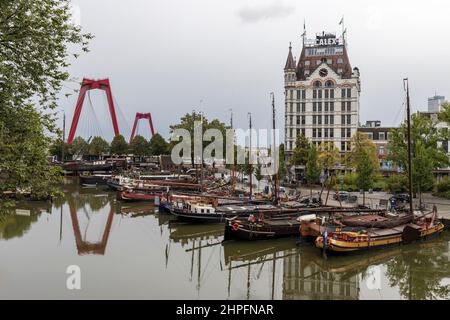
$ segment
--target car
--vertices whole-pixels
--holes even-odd
[[[333,198],[334,200],[338,200],[340,199],[341,201],[345,201],[350,195],[351,194],[347,191],[336,191],[334,195],[333,194]]]

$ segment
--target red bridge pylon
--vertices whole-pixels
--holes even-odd
[[[109,79],[96,80],[88,79],[84,78],[81,84],[81,87],[70,129],[67,142],[70,145],[74,139],[78,123],[86,93],[87,91],[95,89],[99,89],[104,90],[106,94],[113,126],[114,130],[115,136],[119,136],[119,129],[113,100],[111,90]]]
[[[135,119],[129,143],[131,144],[134,138],[136,131],[137,124],[140,119],[148,119],[149,121],[150,129],[152,138],[154,135],[154,130],[151,113],[136,113]]]

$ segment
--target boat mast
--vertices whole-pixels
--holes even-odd
[[[272,115],[273,135],[273,146],[272,150],[276,151],[276,134],[275,130],[276,126],[275,105],[274,93],[272,92],[271,91],[272,103]],[[275,203],[276,205],[278,202],[278,165],[275,165],[275,163],[274,163],[275,173],[273,177],[274,181],[274,191],[273,191]],[[273,155],[273,159],[275,159],[275,155]]]
[[[249,176],[250,194],[250,199],[252,199],[252,176],[253,172],[252,163],[252,122],[251,113],[248,113],[249,117],[249,126],[250,132],[249,145]]]
[[[404,78],[404,86],[406,87],[407,101],[407,142],[408,164],[408,176],[409,192],[409,196],[410,214],[414,214],[413,211],[413,197],[412,174],[412,158],[411,135],[411,123],[410,106],[409,83],[408,78]]]
[[[232,149],[233,155],[233,162],[231,170],[231,175],[232,193],[234,196],[235,188],[235,162],[234,155],[235,143],[235,139],[233,123],[233,112],[231,108],[230,110],[231,114],[230,119],[230,126],[232,131],[233,129],[233,151]]]
[[[61,158],[61,162],[64,163],[65,152],[65,123],[66,119],[65,117],[65,113],[64,111],[63,118],[63,126],[62,141]]]

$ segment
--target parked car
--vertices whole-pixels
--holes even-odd
[[[357,198],[358,199],[356,195],[352,195],[350,192],[346,191],[336,191],[333,197],[334,200],[338,200],[351,203],[357,202]]]
[[[389,203],[391,208],[397,210],[397,211],[401,210],[405,210],[407,204],[409,204],[410,199],[409,194],[394,194],[393,196],[389,198]]]

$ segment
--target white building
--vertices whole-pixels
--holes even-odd
[[[428,112],[440,112],[442,104],[445,102],[445,97],[443,96],[434,95],[436,96],[428,98]]]
[[[332,142],[342,153],[350,150],[350,138],[357,130],[359,124],[360,96],[360,74],[358,68],[352,68],[347,53],[346,42],[344,38],[336,38],[336,34],[322,33],[317,35],[314,40],[303,39],[303,47],[297,64],[294,58],[290,45],[288,56],[284,70],[285,80],[285,138],[286,154],[288,158],[292,155],[297,135],[304,135],[316,145],[326,142]]]

